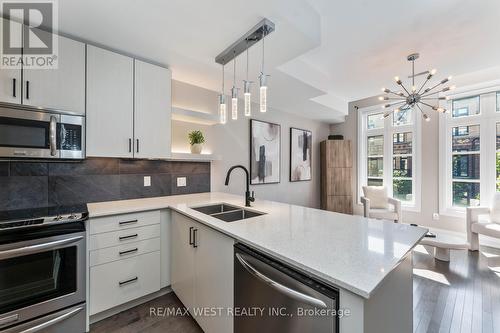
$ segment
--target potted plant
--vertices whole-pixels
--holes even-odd
[[[203,134],[200,130],[195,130],[188,133],[188,137],[190,145],[191,153],[196,154],[200,154],[202,150],[203,144],[205,141]]]

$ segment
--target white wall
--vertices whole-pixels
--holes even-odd
[[[281,182],[277,184],[253,185],[250,189],[254,191],[256,198],[266,199],[312,207],[320,207],[320,181],[319,142],[326,139],[329,133],[330,129],[328,124],[303,118],[293,114],[271,109],[266,113],[259,113],[257,104],[253,104],[252,118],[276,123],[281,125]],[[239,119],[235,121],[229,119],[226,125],[207,126],[178,122],[173,122],[172,141],[173,150],[184,150],[188,149],[186,134],[191,129],[201,129],[207,136],[206,148],[211,150],[215,154],[221,156],[221,160],[212,162],[212,191],[228,192],[243,195],[245,188],[244,172],[238,169],[233,172],[229,186],[223,186],[227,170],[233,165],[241,164],[249,168],[249,122],[249,118],[244,117],[240,111]],[[310,130],[313,134],[313,181],[301,182],[289,182],[289,134],[290,126]],[[214,113],[217,113],[217,92],[212,91],[185,83],[173,80],[172,93],[172,105],[176,107]],[[239,109],[243,109],[243,101],[240,100]],[[271,90],[268,98],[272,98]]]

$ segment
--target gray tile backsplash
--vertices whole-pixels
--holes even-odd
[[[117,200],[206,192],[210,192],[210,162],[188,162],[149,160],[135,160],[108,158],[89,158],[80,162],[6,162],[0,161],[0,210],[6,210],[41,207],[48,205],[64,205]],[[187,177],[187,187],[177,187],[177,177]],[[151,186],[144,187],[144,176],[151,176]]]

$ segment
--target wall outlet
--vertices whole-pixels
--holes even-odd
[[[437,221],[438,219],[439,221],[440,217],[439,213],[433,213],[433,217],[432,215],[433,220]]]
[[[144,176],[144,187],[150,187],[151,185],[151,176]]]
[[[177,177],[177,187],[185,187],[187,185],[186,178],[187,177]]]

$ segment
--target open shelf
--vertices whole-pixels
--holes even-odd
[[[176,107],[172,107],[172,120],[186,122],[211,126],[212,125],[218,124],[218,117],[214,114],[197,111],[190,110]]]
[[[219,160],[222,158],[218,155],[212,154],[198,154],[186,153],[172,152],[171,157],[172,160],[189,161],[212,161]]]

